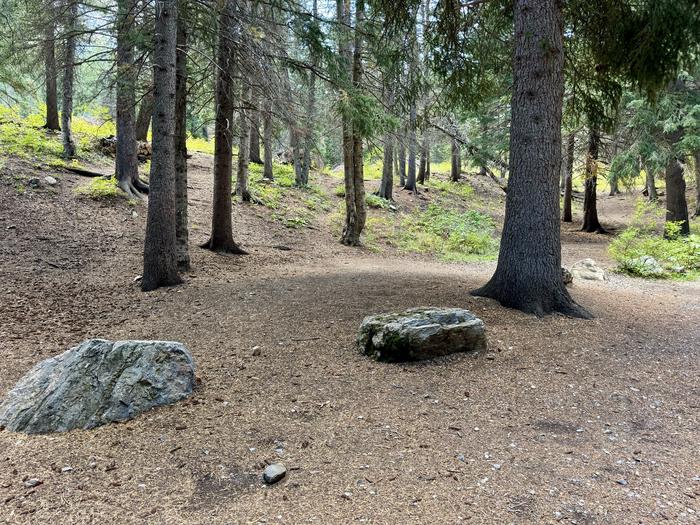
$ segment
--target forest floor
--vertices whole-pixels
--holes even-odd
[[[304,228],[288,228],[259,205],[234,205],[235,237],[251,254],[243,257],[220,256],[195,247],[207,238],[211,191],[211,158],[197,153],[190,163],[191,250],[193,267],[182,286],[143,294],[134,279],[140,274],[146,207],[119,202],[97,202],[77,196],[73,190],[87,179],[63,173],[56,189],[16,191],[12,184],[0,184],[0,398],[33,365],[88,338],[180,340],[195,356],[202,385],[188,401],[152,411],[127,423],[58,435],[29,436],[0,432],[0,523],[194,524],[299,523],[574,523],[579,524],[698,523],[700,512],[700,288],[699,282],[648,281],[612,273],[606,282],[573,282],[571,294],[595,315],[595,320],[529,316],[467,293],[488,279],[495,262],[446,263],[424,256],[340,246],[325,214]],[[419,364],[379,364],[362,356],[354,344],[358,326],[365,315],[423,305],[466,307],[486,321],[489,349],[485,353],[453,356]],[[605,250],[611,237],[578,233],[575,224],[563,228],[564,265],[589,256],[605,267],[613,266]],[[603,223],[622,225],[634,206],[634,196],[601,197],[599,207]],[[290,471],[283,481],[269,488],[260,482],[265,461],[282,461]],[[26,161],[7,163],[4,174],[46,176]],[[40,486],[27,488],[24,479],[40,479]],[[399,203],[413,198],[402,192]]]

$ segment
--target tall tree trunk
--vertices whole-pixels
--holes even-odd
[[[379,197],[389,200],[393,200],[393,196],[394,156],[394,136],[392,132],[388,131],[384,134],[384,145],[383,158],[382,177],[378,194]],[[384,77],[384,101],[387,108],[392,108],[394,101],[392,79]]]
[[[139,141],[147,141],[148,133],[151,123],[153,108],[153,90],[149,88],[149,91],[143,95],[139,108],[136,121],[136,139]]]
[[[250,129],[249,113],[251,90],[250,84],[243,85],[240,115],[240,137],[238,157],[237,174],[236,195],[240,198],[242,202],[251,202],[251,195],[249,189],[249,161]]]
[[[425,176],[427,159],[426,136],[423,137],[423,142],[420,148],[419,166],[418,170],[417,181],[418,184],[425,184]]]
[[[460,147],[459,143],[454,136],[451,139],[451,169],[450,180],[453,182],[458,182],[460,178],[461,172],[461,156]]]
[[[382,172],[382,177],[378,194],[379,197],[389,200],[393,200],[393,166],[394,148],[393,144],[394,140],[393,136],[391,132],[387,132],[384,137],[383,167]]]
[[[586,160],[585,187],[584,196],[583,224],[582,231],[590,233],[606,233],[599,221],[597,211],[597,179],[600,137],[599,130],[593,127],[589,131],[588,150]]]
[[[273,180],[273,137],[272,114],[272,103],[269,99],[265,104],[263,124],[264,150],[264,159],[263,178],[267,180]]]
[[[232,225],[232,208],[231,189],[234,103],[234,83],[231,73],[233,69],[233,53],[235,10],[236,0],[225,0],[219,16],[218,32],[216,95],[214,171],[214,183],[211,237],[202,247],[217,252],[240,254],[246,254],[233,240]]]
[[[488,283],[473,293],[495,299],[505,306],[540,315],[556,311],[575,316],[589,317],[588,313],[571,299],[562,279],[559,210],[559,168],[561,153],[561,123],[564,81],[563,72],[563,19],[560,0],[515,0],[514,13],[515,41],[513,63],[513,79],[509,174],[505,218],[496,272]]]
[[[696,217],[700,217],[700,149],[694,153],[694,164],[696,191],[696,210],[694,216]]]
[[[427,138],[426,141],[427,143],[425,148],[426,162],[425,170],[424,175],[424,182],[428,182],[430,180],[431,172],[431,158],[430,143]]]
[[[575,135],[573,132],[568,135],[565,162],[565,182],[564,191],[563,214],[562,220],[565,222],[573,222],[572,216],[573,172],[575,141]]]
[[[131,198],[142,198],[139,189],[134,185],[133,181],[138,179],[138,150],[135,129],[135,108],[136,70],[134,62],[134,42],[135,36],[132,30],[135,24],[136,0],[118,0],[117,7],[117,52],[116,75],[116,123],[117,137],[115,161],[118,186]]]
[[[409,117],[408,160],[408,164],[406,182],[404,189],[417,193],[416,178],[416,151],[417,147],[416,130],[416,107],[415,103],[412,103],[410,109]]]
[[[343,114],[343,155],[346,211],[345,222],[341,238],[343,244],[354,246],[360,244],[360,235],[364,226],[365,214],[364,188],[362,178],[362,141],[354,129],[353,123],[349,117]],[[361,62],[362,40],[359,25],[364,15],[363,10],[363,0],[357,0],[356,5],[355,47],[354,54],[348,29],[351,25],[351,9],[350,0],[337,0],[338,18],[344,28],[340,31],[339,44],[339,53],[344,60],[347,67],[345,71],[345,83],[352,83],[355,89],[359,89],[361,85],[362,66]],[[360,166],[355,165],[359,160]],[[359,147],[360,152],[355,151]]]
[[[680,223],[680,234],[686,236],[690,234],[689,223],[689,216],[686,195],[686,184],[684,178],[684,170],[683,165],[678,158],[672,157],[667,164],[665,172],[666,194],[666,221]]]
[[[181,280],[177,272],[175,173],[175,121],[176,75],[177,0],[160,0],[155,19],[154,44],[153,60],[154,64],[154,97],[153,144],[150,178],[150,189],[144,253],[144,266],[142,282],[142,291],[149,291],[164,286],[179,284]]]
[[[649,202],[656,202],[658,199],[658,195],[655,184],[655,179],[653,170],[648,167],[645,167],[646,179],[646,186]]]
[[[44,41],[43,45],[44,55],[45,76],[46,128],[50,130],[60,131],[59,115],[58,110],[57,81],[57,72],[55,52],[56,24],[56,11],[54,7],[54,0],[49,0],[47,4],[47,15],[48,19],[45,25]]]
[[[261,165],[263,164],[263,160],[260,155],[260,112],[258,108],[260,100],[260,96],[255,96],[255,98],[251,104],[252,108],[249,112],[250,123],[249,128],[250,128],[249,153],[249,162]]]
[[[177,264],[179,271],[190,271],[190,258],[188,246],[188,208],[187,175],[187,147],[186,143],[187,135],[187,56],[188,34],[187,29],[189,18],[188,0],[178,0],[179,13],[177,28],[176,81],[175,112],[175,166],[176,222]]]
[[[310,168],[311,168],[311,152],[314,146],[315,142],[316,94],[316,69],[318,65],[318,58],[315,51],[312,46],[309,46],[310,59],[312,67],[309,73],[308,93],[306,113],[306,123],[304,133],[304,145],[302,171],[302,181],[304,185],[308,184]],[[318,0],[313,0],[312,9],[313,23],[317,25],[318,9]]]
[[[405,143],[406,135],[404,131],[402,131],[399,137],[398,154],[398,164],[399,184],[401,188],[405,187],[407,175],[406,170],[406,148]]]
[[[76,156],[76,146],[72,131],[71,125],[73,108],[73,99],[75,68],[75,58],[77,43],[77,29],[78,7],[77,0],[66,0],[65,13],[66,18],[65,25],[67,34],[65,44],[65,59],[62,92],[62,110],[61,119],[63,150],[63,158],[70,159]]]

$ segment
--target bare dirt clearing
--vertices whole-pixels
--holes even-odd
[[[554,316],[539,320],[467,294],[489,277],[494,264],[441,264],[424,257],[375,255],[339,245],[326,228],[293,230],[267,220],[261,207],[234,206],[234,235],[252,255],[242,257],[219,256],[193,247],[208,236],[210,175],[205,169],[193,169],[190,184],[193,269],[183,286],[142,294],[132,280],[140,274],[145,208],[102,204],[78,199],[70,190],[85,179],[65,174],[58,189],[16,195],[12,186],[0,185],[0,352],[0,397],[36,362],[91,337],[118,339],[171,339],[185,342],[196,358],[202,385],[189,401],[148,413],[128,423],[61,435],[29,437],[0,431],[0,523],[460,523],[697,523],[700,504],[700,283],[648,282],[614,275],[605,283],[576,282],[571,289],[576,299],[597,315],[592,322]],[[378,364],[359,355],[353,339],[364,315],[422,305],[466,307],[486,322],[489,352],[409,365]],[[564,264],[589,256],[609,266],[605,250],[609,238],[573,232],[573,226],[562,234]],[[285,481],[268,488],[260,483],[265,460],[281,460],[290,471]],[[24,483],[30,477],[42,483],[32,488]],[[607,200],[602,198],[601,215],[605,220]]]

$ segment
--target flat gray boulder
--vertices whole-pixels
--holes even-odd
[[[404,312],[383,314],[366,317],[361,324],[358,339],[358,345],[363,353],[379,361],[396,362],[424,360],[459,352],[486,350],[486,341],[484,323],[467,310],[454,308],[439,308],[425,307],[410,309]]]
[[[38,363],[19,381],[0,405],[0,428],[29,434],[61,432],[77,429],[89,429],[111,422],[129,420],[154,407],[173,403],[189,396],[195,386],[195,365],[191,354],[183,344],[177,342],[155,341],[109,341],[93,338],[61,354]]]

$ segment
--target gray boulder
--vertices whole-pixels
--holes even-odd
[[[592,280],[603,281],[607,278],[604,270],[596,264],[596,262],[592,259],[588,258],[576,262],[571,268],[571,273],[574,279]]]
[[[360,350],[365,354],[379,361],[397,362],[429,359],[454,353],[482,350],[486,350],[486,341],[484,323],[467,310],[454,308],[439,308],[426,307],[410,309],[401,313],[392,313],[369,316],[364,319],[360,327],[358,342]]]
[[[0,428],[29,434],[59,432],[75,429],[90,429],[113,421],[126,421],[154,407],[173,403],[191,395],[195,384],[195,365],[191,354],[183,344],[176,342],[154,341],[110,341],[95,339],[86,341],[62,354],[40,362],[19,381],[0,405]]]

